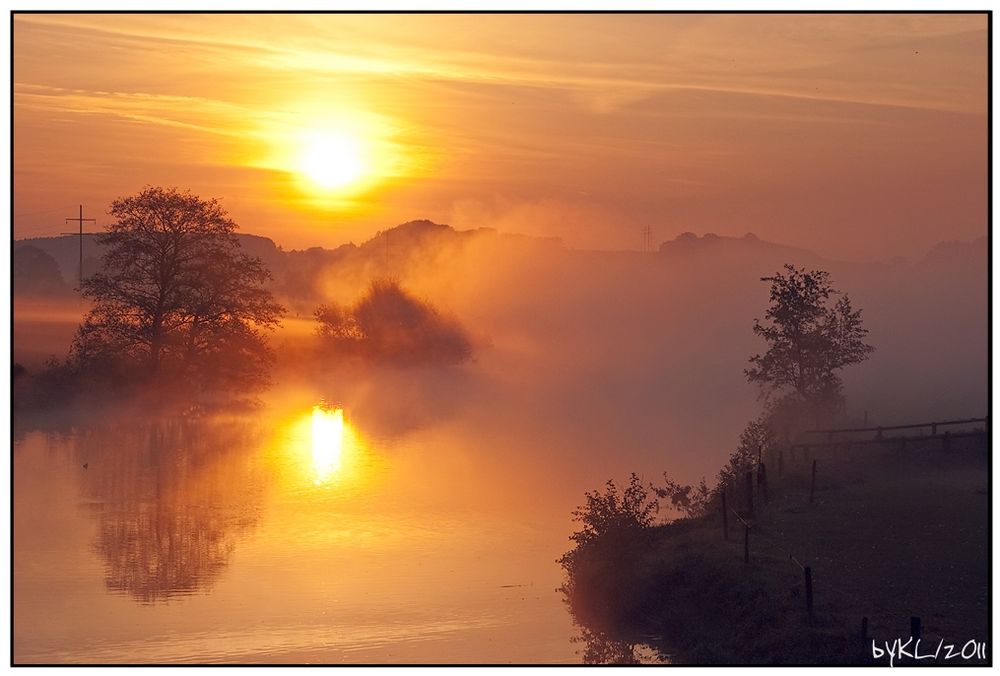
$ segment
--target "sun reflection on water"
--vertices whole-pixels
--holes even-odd
[[[274,440],[267,452],[276,479],[293,493],[305,489],[310,493],[316,489],[335,489],[334,494],[340,495],[359,490],[370,482],[380,463],[371,453],[367,439],[363,438],[352,422],[350,412],[341,406],[320,401],[304,407],[298,406],[278,414]]]
[[[314,483],[319,484],[324,483],[341,468],[345,437],[345,428],[343,416],[343,409],[339,408],[331,410],[320,405],[315,405],[312,410],[311,431],[311,444],[313,468],[316,475]]]

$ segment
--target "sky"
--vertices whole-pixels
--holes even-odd
[[[939,241],[983,237],[988,230],[987,18],[985,14],[680,14],[390,15],[17,14],[13,34],[14,237],[63,233],[80,205],[103,226],[112,200],[151,185],[174,186],[220,200],[244,232],[265,235],[287,249],[358,242],[396,224],[424,217],[460,228],[493,227],[509,232],[561,237],[571,248],[640,249],[648,225],[655,245],[686,231],[739,236],[746,232],[848,261],[920,256]]]

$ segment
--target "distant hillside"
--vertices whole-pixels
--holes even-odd
[[[15,254],[20,248],[30,246],[40,250],[55,260],[63,279],[72,286],[76,286],[79,274],[80,239],[78,235],[64,235],[66,236],[45,237],[16,240],[12,246]],[[99,269],[99,261],[102,254],[101,247],[97,242],[97,234],[87,233],[83,238],[84,275],[91,275]]]
[[[70,286],[75,287],[79,276],[80,236],[76,235],[62,235],[64,236],[30,238],[13,241],[13,253],[25,247],[31,247],[42,252],[55,261],[61,276]],[[283,254],[270,238],[246,234],[237,234],[242,250],[249,255],[258,257],[273,270],[283,265]],[[83,237],[83,271],[86,277],[100,270],[100,260],[103,253],[103,246],[98,243],[99,233],[85,233]]]
[[[700,237],[694,233],[685,232],[672,240],[662,243],[659,248],[659,254],[674,260],[683,259],[694,262],[699,261],[707,256],[718,257],[752,259],[755,263],[770,267],[779,266],[785,262],[801,265],[817,266],[828,261],[819,255],[808,250],[762,240],[752,233],[748,233],[742,237],[719,236],[713,233],[706,233]]]
[[[330,250],[322,247],[285,251],[269,238],[250,234],[237,234],[244,254],[259,257],[272,272],[274,292],[303,303],[303,310],[311,303],[326,300],[347,288],[362,287],[375,276],[405,277],[442,269],[459,260],[474,247],[478,255],[488,254],[520,255],[554,253],[577,258],[593,266],[622,265],[629,267],[641,260],[648,264],[654,260],[639,252],[576,251],[564,248],[559,239],[500,233],[490,228],[459,230],[421,218],[379,232],[358,246],[351,242]],[[889,264],[847,264],[829,260],[814,252],[760,239],[750,232],[741,238],[686,232],[660,245],[657,256],[673,268],[695,268],[704,265],[706,257],[731,268],[769,275],[786,263],[831,270],[877,270]],[[942,242],[912,267],[930,278],[984,268],[987,254],[986,237],[970,242]],[[72,288],[78,277],[79,238],[74,235],[16,240],[14,250],[30,245],[56,261],[62,278]],[[102,252],[95,233],[84,235],[84,274],[96,273]]]
[[[51,256],[35,246],[23,245],[16,248],[12,253],[12,274],[14,291],[19,295],[28,296],[69,296],[72,292],[70,286],[66,284],[57,263]]]
[[[946,268],[951,269],[955,267],[968,265],[983,266],[987,264],[989,251],[988,238],[984,236],[969,242],[953,241],[941,242],[935,246],[918,262],[918,266],[929,268]]]

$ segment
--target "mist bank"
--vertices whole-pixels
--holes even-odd
[[[357,406],[372,411],[397,411],[407,419],[452,415],[425,404],[439,399],[456,405],[452,423],[517,444],[530,438],[562,458],[579,457],[617,477],[627,468],[658,475],[666,468],[681,481],[693,481],[719,466],[734,446],[740,430],[758,411],[757,391],[743,377],[748,358],[763,348],[750,329],[767,307],[768,286],[759,280],[787,263],[830,272],[834,285],[848,294],[862,313],[875,353],[868,361],[843,372],[849,415],[860,422],[867,410],[870,425],[983,415],[987,400],[988,265],[986,240],[939,245],[920,260],[866,264],[842,262],[748,236],[740,238],[683,235],[649,252],[582,251],[565,248],[558,240],[509,235],[486,229],[461,231],[426,221],[414,221],[386,231],[360,245],[285,253],[263,238],[240,235],[244,252],[261,257],[275,275],[271,287],[291,311],[275,341],[278,382],[286,371],[303,371],[333,396],[348,388],[358,393]],[[336,354],[325,354],[314,345],[312,311],[322,303],[355,304],[377,277],[388,277],[462,324],[473,342],[473,361],[458,368],[417,370],[371,369],[334,377],[320,376],[310,360],[336,361]],[[14,359],[44,351],[32,328],[53,330],[44,308],[22,316],[15,307]],[[52,354],[64,356],[66,347],[53,332]],[[67,307],[71,316],[75,300],[43,307]]]
[[[572,251],[551,240],[511,238],[489,231],[455,232],[445,226],[416,222],[379,236],[367,245],[370,255],[325,267],[318,284],[325,298],[351,301],[366,274],[385,265],[407,288],[457,317],[480,343],[472,366],[509,405],[520,409],[539,435],[565,425],[582,441],[588,458],[602,455],[670,458],[671,468],[690,481],[698,466],[718,466],[735,444],[740,430],[759,411],[758,393],[743,377],[748,357],[764,349],[751,330],[754,317],[762,317],[768,302],[768,285],[759,278],[775,273],[786,263],[830,272],[833,285],[849,295],[862,314],[875,353],[864,363],[843,371],[849,416],[860,424],[867,410],[870,425],[984,415],[987,403],[988,266],[986,240],[942,244],[914,263],[898,260],[877,264],[848,263],[757,239],[683,235],[652,252]],[[499,398],[493,415],[503,415]]]

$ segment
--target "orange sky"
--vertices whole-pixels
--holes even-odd
[[[14,19],[14,237],[56,234],[81,203],[104,224],[109,201],[150,184],[176,186],[221,199],[244,232],[267,235],[288,249],[357,241],[405,220],[427,218],[461,227],[493,226],[508,231],[561,236],[571,247],[639,249],[645,224],[657,243],[685,231],[757,235],[851,260],[919,255],[939,240],[976,238],[987,232],[987,20],[985,15],[21,15]],[[301,157],[323,132],[357,141],[366,165],[363,181],[325,192],[300,174]]]

